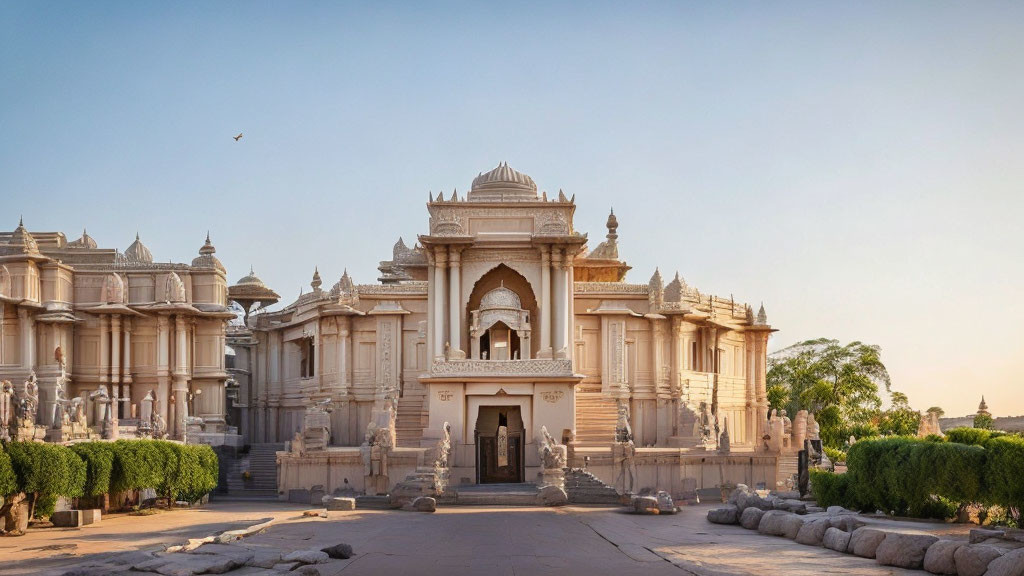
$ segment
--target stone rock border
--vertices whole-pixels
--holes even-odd
[[[707,511],[707,520],[712,523],[738,525],[761,534],[785,537],[805,545],[820,546],[840,552],[875,559],[880,565],[928,571],[932,573],[965,576],[1024,576],[1024,531],[972,529],[969,542],[945,539],[930,534],[914,533],[865,526],[855,512],[832,506],[826,511],[778,498],[762,498],[741,484],[731,495],[727,506]]]

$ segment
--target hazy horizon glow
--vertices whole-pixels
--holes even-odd
[[[995,416],[1024,414],[1024,255],[1024,161],[1024,4],[917,2],[691,4],[661,3],[542,4],[494,7],[471,3],[361,5],[322,3],[61,3],[11,1],[0,5],[0,229],[13,230],[21,213],[28,229],[78,236],[84,226],[102,247],[127,248],[137,229],[158,260],[191,261],[209,230],[232,283],[253,269],[289,303],[308,284],[315,265],[329,287],[346,267],[358,283],[372,283],[399,235],[410,244],[427,228],[427,192],[464,193],[474,175],[506,160],[549,192],[577,196],[576,228],[600,242],[609,206],[619,218],[620,254],[633,268],[626,280],[646,283],[657,265],[667,278],[677,270],[701,291],[765,306],[776,333],[771,350],[816,337],[879,344],[894,384],[920,410],[939,404],[950,417],[974,413],[982,393]]]

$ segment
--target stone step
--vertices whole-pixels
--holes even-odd
[[[535,484],[523,483],[525,484],[487,484],[464,486],[460,486],[454,489],[455,495],[453,504],[472,506],[536,506],[539,489]]]

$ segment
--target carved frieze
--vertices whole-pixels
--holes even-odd
[[[570,359],[543,359],[521,360],[468,360],[436,360],[431,367],[431,376],[438,377],[481,376],[572,376],[572,365]]]

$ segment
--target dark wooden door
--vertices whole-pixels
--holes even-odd
[[[488,483],[516,483],[523,482],[523,471],[522,460],[523,456],[522,433],[517,431],[508,433],[508,466],[498,466],[497,441],[496,436],[482,436],[477,438],[478,450],[479,483]]]

